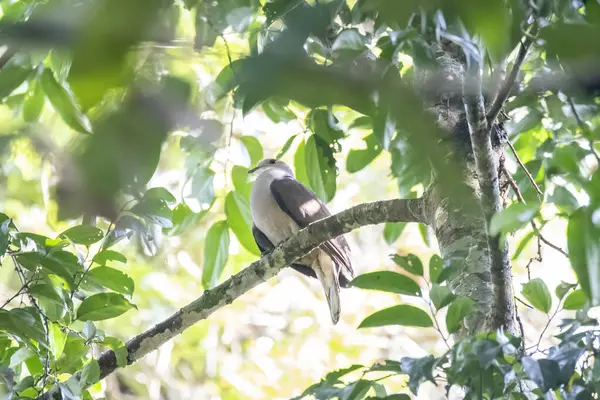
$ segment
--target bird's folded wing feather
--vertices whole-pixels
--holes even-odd
[[[317,198],[315,194],[307,187],[297,180],[291,177],[286,177],[274,180],[271,184],[270,189],[272,194],[280,208],[288,215],[302,228],[306,227],[311,223],[327,217],[331,215],[325,204]],[[350,249],[347,242],[343,236],[339,236],[324,243],[320,246],[332,259],[340,269],[340,285],[344,287],[353,279],[354,275],[350,258]]]
[[[263,254],[273,249],[274,247],[273,245],[263,232],[261,231],[253,224],[252,229],[253,235],[258,247],[262,254]],[[310,277],[316,278],[316,274],[310,267],[300,264],[295,263],[290,266],[297,271]]]

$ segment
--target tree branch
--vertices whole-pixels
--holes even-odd
[[[361,204],[311,224],[241,271],[213,289],[206,290],[200,297],[152,328],[134,337],[127,342],[128,364],[132,364],[199,321],[203,320],[219,309],[227,305],[261,283],[276,275],[280,270],[289,265],[326,241],[363,226],[391,222],[415,222],[428,223],[427,201],[423,198],[418,199],[395,199]],[[118,368],[115,353],[110,350],[101,355],[98,361],[100,366],[100,380],[109,375]],[[37,398],[39,400],[51,400],[53,395],[49,392]]]
[[[493,237],[489,236],[489,223],[495,212],[502,209],[498,178],[498,171],[494,157],[483,98],[481,91],[481,81],[482,73],[480,64],[472,60],[467,74],[471,80],[470,84],[479,83],[475,87],[471,86],[470,91],[464,93],[463,98],[476,166],[479,185],[481,192],[481,203],[488,231],[488,243],[491,260],[492,289],[493,291],[490,320],[490,328],[495,329],[502,327],[512,332],[516,329],[513,317],[514,305],[512,293],[510,269],[510,259],[508,253],[508,246],[505,239],[502,247],[498,235]],[[473,94],[473,89],[478,89],[479,94]]]
[[[487,121],[489,126],[493,125],[508,98],[512,88],[513,87],[522,64],[533,41],[533,36],[528,34],[536,30],[536,26],[533,26],[522,41],[518,53],[511,70],[500,89],[487,115]]]

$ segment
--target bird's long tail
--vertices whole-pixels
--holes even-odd
[[[339,320],[341,310],[340,299],[340,289],[337,271],[337,269],[334,263],[328,255],[321,253],[317,259],[313,264],[313,268],[317,276],[323,287],[330,311],[330,314],[333,324],[337,324]]]

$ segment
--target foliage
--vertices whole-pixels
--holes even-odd
[[[0,308],[0,388],[16,398],[34,398],[48,390],[65,398],[93,398],[89,388],[101,375],[92,349],[114,349],[120,366],[127,364],[124,341],[96,327],[96,322],[136,313],[133,297],[140,282],[131,276],[126,252],[135,247],[148,258],[160,253],[163,236],[184,240],[193,227],[203,224],[197,249],[201,256],[203,288],[213,287],[232,270],[230,244],[238,243],[250,260],[259,255],[250,230],[248,169],[266,154],[260,135],[233,132],[236,113],[259,116],[277,124],[298,126],[298,132],[284,139],[277,158],[291,156],[297,178],[311,187],[322,201],[331,201],[339,190],[341,168],[356,176],[386,156],[390,159],[389,172],[401,197],[416,198],[430,184],[432,167],[443,184],[454,188],[460,176],[441,131],[415,91],[415,68],[437,70],[439,45],[452,43],[466,59],[484,63],[486,88],[494,87],[489,69],[497,69],[508,57],[515,64],[514,49],[535,35],[521,78],[504,109],[512,118],[503,124],[516,153],[507,155],[505,170],[513,172],[502,191],[508,206],[490,222],[490,234],[522,236],[511,256],[518,260],[535,240],[540,261],[542,244],[555,248],[569,259],[578,282],[556,288],[556,302],[543,279],[532,279],[523,285],[521,296],[551,321],[559,310],[577,311],[575,317],[563,321],[557,345],[546,349],[527,347],[520,339],[501,331],[457,340],[445,354],[395,360],[333,372],[303,393],[321,398],[405,398],[405,393],[388,395],[381,378],[407,374],[409,388],[414,394],[426,380],[464,387],[469,398],[520,397],[522,380],[531,380],[539,397],[552,390],[559,398],[587,398],[598,393],[597,322],[587,315],[590,307],[600,305],[600,163],[597,71],[600,7],[596,1],[502,0],[452,2],[377,0],[319,1],[278,0],[88,1],[1,0],[0,34],[8,46],[0,60],[1,129],[0,133],[0,183],[0,207],[0,264],[11,273],[14,293]],[[426,264],[416,255],[403,252],[392,257],[399,271],[372,271],[356,277],[353,287],[409,296],[419,304],[396,304],[365,317],[360,329],[395,325],[432,328],[447,342],[473,308],[473,299],[457,296],[447,282],[459,270],[437,255]],[[152,179],[168,163],[170,150],[184,154],[185,179],[181,185],[153,185]],[[51,235],[30,225],[22,231],[15,223],[23,210],[44,208]],[[567,223],[567,252],[549,241],[541,231],[556,221]],[[386,225],[382,237],[390,246],[399,239],[407,224],[391,223]],[[207,60],[201,73],[181,59],[192,53]],[[229,154],[235,146],[244,153],[245,161],[233,166]],[[357,147],[344,151],[345,141],[359,136]],[[350,382],[340,380],[351,373],[363,375]],[[488,109],[493,89],[483,93]],[[191,48],[177,48],[183,36]],[[24,167],[23,157],[34,167]]]

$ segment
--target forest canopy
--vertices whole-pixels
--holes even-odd
[[[592,399],[600,393],[600,330],[597,318],[600,295],[600,4],[599,0],[396,1],[391,0],[0,0],[0,395],[10,399],[397,399],[420,398],[520,399],[531,398]],[[250,194],[254,180],[247,172],[265,158],[282,159],[334,214],[309,226],[263,255],[253,236]],[[356,277],[342,293],[341,323],[332,326],[320,283],[286,267],[340,234],[349,240]]]

